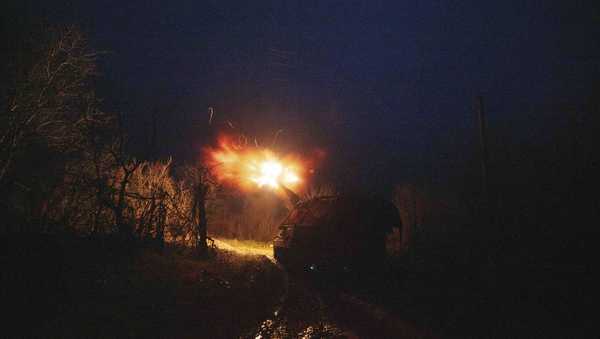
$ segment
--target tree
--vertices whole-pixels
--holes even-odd
[[[190,216],[194,226],[195,243],[197,250],[200,255],[205,255],[208,249],[207,242],[208,239],[207,234],[207,203],[209,196],[214,190],[216,184],[210,173],[210,169],[203,166],[186,166],[183,171],[186,184],[188,189],[191,193],[191,203]]]
[[[31,66],[25,71],[15,73],[24,75],[16,80],[4,109],[0,114],[0,191],[4,200],[1,204],[29,222],[47,224],[51,213],[63,222],[68,222],[86,215],[79,207],[87,206],[89,195],[82,183],[90,179],[92,159],[92,144],[107,144],[100,139],[110,139],[114,136],[112,116],[99,110],[99,102],[94,93],[92,83],[96,73],[96,52],[89,48],[83,35],[78,29],[72,28],[51,29],[39,53],[35,54]],[[64,212],[58,217],[58,211]]]

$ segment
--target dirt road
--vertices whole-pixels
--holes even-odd
[[[220,239],[214,239],[218,248],[246,255],[261,255],[266,257],[280,268],[285,277],[285,291],[281,298],[281,303],[273,312],[273,316],[264,320],[255,333],[249,333],[247,338],[388,338],[392,337],[405,338],[434,338],[432,334],[419,330],[410,323],[390,314],[384,309],[368,302],[354,295],[348,285],[336,279],[325,278],[309,274],[290,274],[274,260],[272,249],[266,246],[262,248],[246,245],[242,242],[237,242]]]

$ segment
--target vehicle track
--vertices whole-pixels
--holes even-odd
[[[215,243],[219,248],[247,255],[262,255],[274,264],[282,273],[284,288],[278,304],[274,309],[272,317],[264,320],[257,330],[248,334],[245,338],[404,338],[436,338],[433,334],[419,329],[408,322],[390,313],[384,309],[361,298],[352,293],[352,289],[340,279],[335,279],[330,276],[325,278],[308,272],[290,272],[275,260],[271,252],[233,246],[215,238]]]

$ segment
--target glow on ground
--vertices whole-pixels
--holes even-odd
[[[220,249],[237,253],[243,255],[259,255],[266,256],[269,260],[274,261],[273,253],[273,249],[271,243],[267,243],[252,241],[248,241],[233,239],[219,238],[211,237],[214,241],[216,247]]]

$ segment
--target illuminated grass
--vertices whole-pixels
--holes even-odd
[[[222,249],[236,252],[241,254],[254,255],[263,255],[272,258],[273,252],[272,243],[268,242],[264,242],[251,240],[243,240],[227,238],[219,238],[213,237],[216,246]]]
[[[251,248],[259,250],[267,250],[272,248],[272,243],[268,242],[264,242],[252,240],[243,240],[227,238],[218,238],[218,240],[220,240],[229,244],[232,246],[248,248]]]

